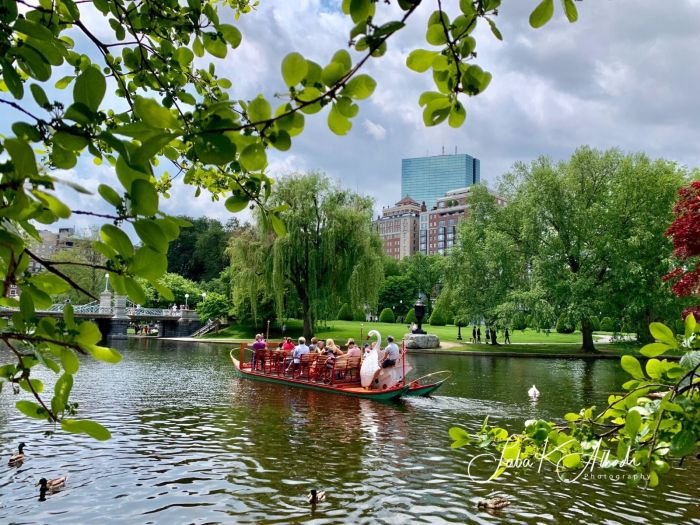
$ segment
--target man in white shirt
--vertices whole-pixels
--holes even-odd
[[[287,370],[292,367],[297,368],[301,361],[301,356],[310,352],[310,348],[306,345],[306,341],[304,337],[299,337],[298,341],[298,345],[294,348],[292,356],[292,362]]]
[[[387,368],[393,366],[395,366],[400,356],[400,351],[398,346],[394,342],[393,336],[388,336],[387,339],[388,344],[385,348],[384,353],[384,359],[381,365],[382,368]]]

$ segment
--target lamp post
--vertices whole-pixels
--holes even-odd
[[[188,301],[189,295],[187,292],[185,295],[185,308],[187,311],[188,307]]]
[[[205,301],[206,299],[206,292],[202,292],[201,294],[202,298],[202,301]]]
[[[462,340],[461,331],[461,322],[459,321],[457,321],[458,332],[457,336],[457,340]]]
[[[105,275],[106,282],[105,283],[105,292],[108,292],[109,279],[109,275],[107,272]]]
[[[361,323],[360,340],[361,342],[363,338],[364,323]]]
[[[412,332],[414,334],[425,334],[426,332],[421,327],[423,319],[425,315],[425,306],[422,302],[420,298],[419,298],[414,305],[414,309],[416,318],[416,322],[417,326]]]

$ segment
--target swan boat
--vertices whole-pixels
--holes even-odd
[[[369,337],[376,335],[377,340],[363,359],[341,356],[327,363],[327,356],[310,353],[302,355],[299,363],[295,366],[289,364],[289,356],[282,351],[270,349],[263,351],[255,363],[253,358],[246,362],[246,351],[250,351],[247,343],[241,343],[236,357],[236,349],[231,350],[230,357],[237,375],[244,378],[360,398],[380,400],[391,400],[406,396],[425,396],[436,390],[449,376],[449,372],[438,372],[406,383],[404,379],[411,367],[405,360],[406,348],[402,350],[400,360],[395,366],[383,369],[379,365],[380,334],[373,330],[368,333]],[[435,374],[448,374],[434,378]]]

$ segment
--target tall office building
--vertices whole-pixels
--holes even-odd
[[[459,188],[464,188],[480,182],[480,160],[467,154],[455,154],[407,159],[402,159],[402,182],[401,195],[408,196],[418,202],[424,202],[430,211],[437,203],[438,198],[444,196],[446,192]]]

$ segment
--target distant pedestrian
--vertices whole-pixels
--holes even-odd
[[[286,330],[287,329],[286,324],[283,323],[282,328],[281,326],[282,335],[282,339],[284,339],[285,338]]]
[[[481,333],[480,326],[478,326],[476,332],[476,338],[478,343],[481,343]]]
[[[511,344],[509,330],[510,329],[506,328],[504,334],[504,343],[507,344]]]
[[[473,327],[471,343],[476,343],[477,335],[476,326]]]

